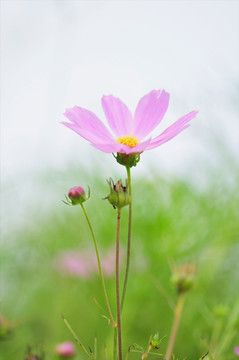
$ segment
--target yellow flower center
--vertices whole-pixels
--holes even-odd
[[[120,137],[115,141],[118,143],[120,143],[128,146],[132,148],[136,146],[139,142],[139,140],[134,136],[132,135],[128,136],[130,135],[126,135],[122,137]]]

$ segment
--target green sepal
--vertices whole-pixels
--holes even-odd
[[[126,179],[126,186],[124,186],[123,187],[122,182],[120,179],[115,185],[112,179],[110,177],[110,179],[106,181],[108,182],[110,189],[110,194],[104,199],[108,199],[108,200],[113,206],[115,208],[121,209],[121,208],[130,204],[131,198],[128,191],[128,182]]]
[[[130,168],[137,165],[137,164],[140,160],[140,154],[137,153],[133,154],[117,153],[117,155],[113,155],[118,163],[122,165]]]

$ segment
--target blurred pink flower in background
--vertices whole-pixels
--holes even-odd
[[[111,250],[110,249],[106,255],[102,257],[102,262],[101,260],[102,267],[104,274],[104,275],[109,277],[114,276],[115,270],[115,251],[116,250],[112,249]],[[122,255],[120,258],[120,263],[122,259]]]
[[[87,250],[82,251],[76,250],[72,250],[68,251],[65,251],[59,254],[53,263],[58,271],[63,274],[75,277],[88,278],[98,273],[98,266],[96,257],[94,252],[91,252]],[[114,249],[110,249],[105,255],[101,256],[101,262],[102,268],[104,275],[109,277],[114,275],[115,267],[115,253]],[[120,261],[121,263],[122,257],[121,255]]]
[[[234,353],[239,356],[239,346],[238,346],[234,348]]]
[[[71,342],[64,342],[60,344],[58,344],[55,348],[55,352],[58,356],[59,355],[64,358],[69,358],[74,356],[75,354],[76,353],[74,344]]]
[[[138,153],[155,148],[170,140],[188,127],[191,120],[197,115],[197,111],[192,111],[182,117],[170,126],[158,136],[154,138],[148,137],[153,130],[160,124],[167,110],[169,101],[169,93],[163,90],[152,90],[150,93],[141,98],[137,106],[134,117],[125,104],[119,99],[111,95],[102,97],[102,106],[110,128],[114,135],[113,136],[95,114],[83,108],[76,106],[66,110],[65,115],[72,123],[61,122],[66,126],[91,143],[96,148],[107,153],[118,153],[133,154]]]

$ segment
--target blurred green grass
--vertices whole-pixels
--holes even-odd
[[[203,189],[197,189],[178,179],[167,180],[154,176],[152,180],[144,179],[133,180],[133,218],[132,261],[123,319],[123,334],[124,350],[133,342],[146,347],[150,335],[159,331],[160,336],[169,335],[173,318],[172,310],[155,285],[155,278],[175,300],[175,293],[170,281],[171,274],[170,263],[182,264],[188,262],[195,262],[197,269],[197,284],[187,297],[175,350],[177,358],[195,360],[206,353],[207,349],[203,339],[210,339],[215,323],[222,321],[223,332],[219,341],[223,342],[229,332],[232,336],[232,343],[225,344],[224,353],[217,359],[230,360],[234,358],[233,347],[239,344],[234,335],[238,311],[238,284],[239,262],[238,221],[238,192],[236,185],[228,187],[226,185],[216,186],[213,180]],[[75,278],[61,275],[54,269],[54,259],[63,250],[80,250],[90,249],[94,251],[93,242],[83,214],[79,207],[68,207],[60,203],[44,212],[39,198],[34,204],[31,212],[22,226],[8,230],[0,255],[1,269],[1,304],[0,312],[9,319],[18,323],[9,337],[0,342],[0,360],[23,359],[27,346],[31,346],[37,351],[44,349],[47,360],[52,359],[54,345],[62,341],[73,340],[60,315],[64,314],[84,344],[93,347],[94,337],[97,333],[99,347],[99,360],[104,359],[103,348],[105,342],[111,354],[112,330],[102,316],[102,312],[94,302],[94,297],[104,308],[104,302],[99,279],[97,274],[89,279]],[[85,204],[94,228],[101,254],[114,246],[115,236],[116,212],[108,202],[101,199],[108,194],[107,185],[103,179],[89,175],[92,193],[91,199]],[[127,244],[127,209],[123,209],[121,236],[122,248],[124,252]],[[106,283],[114,313],[115,311],[115,287],[113,278],[107,278]],[[212,309],[220,305],[227,306],[230,311],[220,320],[215,319]],[[165,338],[159,351],[164,354],[167,342]],[[67,191],[61,184],[57,189],[58,195]],[[86,359],[85,355],[80,350],[77,359]],[[131,359],[139,359],[139,355],[132,354]]]

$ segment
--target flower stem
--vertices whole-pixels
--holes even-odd
[[[142,355],[141,360],[145,360],[148,356],[151,350],[152,350],[152,346],[150,344],[146,353],[145,351]]]
[[[216,355],[217,344],[221,342],[218,341],[223,325],[221,319],[216,321],[214,327],[211,338],[209,345],[210,352],[213,357],[217,356]]]
[[[114,328],[114,336],[113,351],[113,360],[117,360],[117,328],[118,327]]]
[[[106,305],[110,319],[111,325],[115,328],[117,326],[113,318],[113,317],[109,302],[105,285],[102,268],[100,258],[97,244],[93,229],[90,222],[89,218],[85,209],[82,203],[81,202],[81,206],[85,216],[91,232],[93,239],[96,253],[99,271],[101,281],[105,299]]]
[[[173,350],[177,335],[180,321],[181,316],[184,303],[184,293],[180,294],[179,295],[178,301],[174,312],[174,319],[173,326],[171,332],[169,341],[166,354],[165,356],[165,360],[170,360]]]
[[[119,249],[120,229],[120,223],[121,213],[121,209],[118,209],[117,216],[117,222],[116,241],[116,295],[117,315],[117,319],[118,339],[118,348],[119,360],[122,360],[122,346],[121,327],[121,314],[120,299],[120,295],[119,276]]]
[[[64,321],[69,330],[73,336],[75,340],[79,345],[88,357],[88,358],[93,359],[94,359],[93,355],[90,355],[84,346],[79,339],[75,333],[67,320],[62,313],[63,322]]]
[[[97,358],[97,337],[95,334],[94,345],[94,354],[96,360]]]
[[[125,166],[127,167],[126,168],[128,179],[129,191],[129,195],[131,200],[129,206],[129,211],[128,230],[128,236],[127,255],[126,268],[124,282],[121,300],[121,313],[122,313],[125,297],[127,286],[129,271],[130,262],[131,248],[131,243],[132,223],[132,191],[131,178],[131,174],[130,167]]]

